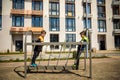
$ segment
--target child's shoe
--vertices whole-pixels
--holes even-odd
[[[36,67],[38,65],[34,63],[33,64],[32,62],[31,67]]]

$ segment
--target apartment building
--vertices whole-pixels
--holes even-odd
[[[31,42],[39,36],[40,32],[43,28],[47,33],[45,37],[45,42],[77,42],[81,39],[79,35],[80,32],[87,27],[88,29],[92,31],[91,42],[92,48],[94,48],[98,50],[115,50],[120,48],[120,0],[88,0],[88,5],[86,8],[86,0],[0,0],[0,52],[3,52],[9,50],[14,52],[15,51],[24,51],[25,32],[28,30],[32,30],[34,35],[34,38],[33,35],[29,34],[27,38],[27,42]],[[86,9],[87,7],[88,17],[88,26],[86,26]],[[28,45],[28,50],[31,51],[33,47],[29,46]],[[60,47],[56,47],[57,50]]]

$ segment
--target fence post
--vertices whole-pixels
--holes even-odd
[[[25,37],[25,41],[24,46],[25,44],[24,48],[25,52],[24,50],[24,70],[25,74],[24,76],[26,79],[27,75],[27,62],[26,64],[27,59],[26,61],[27,55],[27,46],[26,42],[27,38],[27,33],[26,31]]]

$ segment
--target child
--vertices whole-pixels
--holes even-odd
[[[86,32],[84,31],[83,30],[80,34],[81,38],[82,38],[80,42],[81,42],[80,46],[79,44],[77,50],[76,60],[74,64],[76,67],[76,69],[78,69],[79,63],[79,58],[81,54],[82,51],[84,51],[84,49],[86,46],[87,45],[82,45],[83,42],[87,42],[88,44],[89,41],[87,36],[86,38]]]
[[[36,45],[34,49],[34,54],[32,58],[31,65],[31,66],[36,67],[37,65],[35,62],[35,61],[38,56],[41,51],[42,53],[42,45]],[[36,42],[41,42],[39,43],[44,42],[44,38],[46,34],[46,31],[44,30],[42,30],[41,33]]]

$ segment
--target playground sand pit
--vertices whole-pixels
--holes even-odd
[[[70,70],[66,71],[58,70],[45,70],[35,71],[31,73],[29,73],[28,72],[27,77],[28,78],[24,79],[24,66],[23,68],[24,63],[22,62],[14,62],[4,63],[0,63],[0,80],[120,80],[120,56],[116,57],[104,58],[95,59],[92,59],[92,79],[89,78],[89,60],[87,60],[87,64],[86,71],[82,70],[84,69],[84,62],[82,58],[80,65],[80,70]],[[73,60],[69,60],[69,64],[68,65],[74,64],[73,63],[74,61]],[[41,64],[45,65],[48,62],[46,61],[42,62]],[[65,60],[64,60],[60,62],[62,63],[61,64],[65,63]],[[50,63],[54,63],[57,61],[53,61]]]

